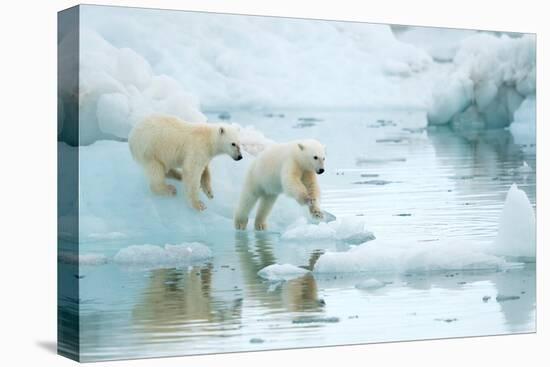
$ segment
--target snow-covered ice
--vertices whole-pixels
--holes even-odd
[[[365,272],[393,273],[422,272],[448,270],[496,270],[517,264],[509,264],[501,257],[487,253],[486,249],[473,244],[450,241],[446,242],[414,243],[406,244],[407,240],[403,239],[404,244],[389,243],[382,240],[371,241],[352,248],[345,252],[327,252],[320,257],[315,265],[314,272],[319,273],[342,273]]]
[[[535,95],[536,67],[535,51],[536,43],[534,35],[524,35],[518,38],[512,38],[506,35],[498,37],[492,34],[480,33],[463,39],[453,60],[454,70],[450,73],[441,74],[438,81],[434,84],[432,102],[428,110],[428,122],[435,125],[450,123],[456,128],[461,129],[473,127],[501,127],[508,126],[514,119],[514,114],[526,98],[530,98]]]
[[[348,216],[349,217],[343,217],[327,223],[323,222],[316,224],[307,223],[306,218],[301,218],[293,224],[289,226],[287,230],[282,233],[282,239],[290,241],[322,240],[331,241],[337,240],[352,244],[359,244],[376,238],[373,233],[367,229],[367,224],[365,218]]]
[[[305,269],[289,264],[273,264],[263,268],[259,272],[258,270],[258,275],[264,279],[274,282],[285,281],[300,277],[310,272]]]
[[[461,41],[477,33],[475,30],[471,30],[448,28],[438,28],[435,32],[432,27],[407,26],[401,31],[396,32],[397,39],[403,42],[411,44],[427,51],[430,56],[436,61],[443,62],[452,62],[459,48]]]
[[[133,245],[119,250],[112,260],[117,264],[128,266],[141,266],[158,268],[161,267],[187,266],[196,262],[204,261],[212,257],[212,252],[207,246],[201,243],[193,242],[195,243],[186,243],[175,245],[167,244],[163,246],[153,245]]]
[[[80,34],[80,63],[79,96],[80,111],[79,130],[79,142],[84,145],[89,144],[98,139],[126,139],[130,130],[135,124],[151,114],[160,113],[174,115],[192,122],[202,122],[207,119],[200,110],[198,99],[187,91],[180,82],[168,75],[154,72],[147,60],[131,48],[114,46],[106,40],[96,31],[83,27]]]

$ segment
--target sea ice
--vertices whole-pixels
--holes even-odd
[[[130,120],[136,115],[135,109],[149,109],[152,105],[161,110],[174,108],[179,95],[169,98],[171,93],[187,91],[199,99],[202,108],[226,112],[229,105],[233,108],[297,108],[367,106],[423,106],[428,95],[425,88],[418,89],[410,88],[410,84],[432,66],[432,58],[423,49],[397,40],[388,24],[357,24],[346,22],[321,22],[316,20],[212,14],[189,12],[154,13],[141,9],[124,9],[83,7],[81,15],[82,33],[94,33],[94,39],[85,35],[81,44],[81,61],[86,68],[85,73],[92,71],[109,79],[109,88],[85,88],[93,94],[83,101],[90,113],[90,118],[95,119],[97,94],[124,92],[105,101],[105,106],[116,107],[116,116],[127,115]],[[152,98],[145,92],[155,76],[167,75],[179,85],[167,89],[164,96]],[[189,111],[197,107],[186,97],[181,99],[182,109]],[[135,90],[129,88],[131,79],[137,81]],[[113,24],[124,24],[124,32]],[[90,79],[85,77],[85,84],[90,85]],[[116,127],[122,132],[125,124]]]
[[[325,252],[317,261],[314,268],[315,273],[378,272],[419,272],[449,270],[482,270],[489,269],[494,270],[522,266],[519,262],[508,262],[503,256],[515,258],[535,258],[535,213],[525,193],[514,184],[509,189],[501,216],[497,238],[492,245],[486,245],[454,240],[439,241],[427,243],[409,243],[405,240],[401,243],[389,243],[379,240],[372,241],[353,247],[345,252]]]
[[[511,38],[505,35],[499,36],[483,33],[478,33],[462,40],[459,48],[453,60],[454,64],[454,72],[441,74],[439,81],[435,82],[432,90],[433,98],[428,111],[428,122],[435,125],[452,123],[454,127],[460,129],[467,125],[483,127],[501,127],[508,126],[514,118],[514,113],[526,98],[534,97],[535,91],[536,68],[535,63],[535,37],[527,34],[517,38]]]
[[[259,276],[269,281],[276,282],[285,281],[300,277],[310,272],[305,269],[293,265],[287,264],[272,264],[260,270],[258,273]]]
[[[148,61],[134,50],[127,47],[118,48],[105,39],[96,31],[82,26],[80,36],[79,103],[80,107],[79,132],[79,141],[69,143],[87,145],[99,139],[126,139],[132,127],[148,115],[159,113],[173,115],[192,122],[204,122],[207,118],[200,112],[198,99],[187,92],[177,80],[167,75],[153,71]],[[69,91],[62,91],[59,103],[62,107],[66,103],[71,103]],[[69,130],[70,126],[62,123],[58,134],[64,135],[64,127]],[[66,116],[59,116],[62,122],[70,118]],[[60,49],[62,54],[65,43],[60,43]],[[60,108],[60,113],[64,113],[64,108]],[[67,50],[67,54],[73,51]]]
[[[367,229],[365,218],[351,216],[338,218],[333,221],[327,223],[323,222],[316,224],[307,223],[306,218],[300,218],[286,230],[282,234],[281,239],[290,241],[315,240],[341,241],[352,244],[358,244],[375,239],[374,234]]]
[[[204,261],[212,257],[212,251],[205,245],[200,243],[195,242],[176,245],[167,244],[163,246],[151,245],[134,245],[121,249],[113,258],[114,262],[120,265],[131,266],[142,266],[156,268],[175,266],[186,266],[198,262]]]
[[[387,243],[379,240],[375,240],[356,246],[345,252],[326,252],[318,260],[314,268],[314,272],[319,273],[377,272],[382,273],[386,272],[390,273],[421,272],[447,270],[474,270],[489,269],[496,270],[516,265],[509,264],[503,259],[497,256],[486,253],[484,248],[476,245],[457,241],[403,244],[397,244]]]

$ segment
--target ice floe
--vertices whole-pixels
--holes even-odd
[[[308,270],[289,264],[272,264],[258,271],[258,275],[262,278],[274,282],[285,281],[289,280],[303,276],[309,272]]]
[[[308,223],[305,218],[300,218],[286,230],[281,234],[281,239],[291,241],[314,240],[341,241],[352,244],[359,244],[368,241],[373,240],[375,237],[373,233],[367,229],[366,221],[364,218],[349,216],[347,217],[337,218],[333,221],[327,223],[323,222],[316,224]]]
[[[196,262],[202,262],[212,257],[212,252],[206,245],[195,242],[193,243],[186,243],[175,245],[167,244],[163,246],[153,245],[133,245],[119,250],[112,260],[118,265],[151,267],[155,268],[170,266],[187,266]]]
[[[387,243],[380,240],[371,241],[352,248],[345,252],[326,252],[318,259],[313,272],[320,273],[380,272],[386,273],[422,272],[448,270],[476,270],[487,269],[496,270],[516,265],[508,263],[501,257],[487,253],[485,248],[472,244],[455,241],[405,244],[407,239],[403,239],[404,244]]]

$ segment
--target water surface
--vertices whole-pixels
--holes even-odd
[[[282,241],[279,233],[236,232],[228,228],[212,228],[207,237],[183,235],[176,232],[156,233],[145,236],[81,243],[81,252],[96,252],[112,258],[120,248],[143,243],[159,244],[199,241],[209,246],[213,254],[212,260],[188,266],[156,269],[122,266],[112,262],[101,265],[80,267],[80,329],[82,361],[255,350],[530,332],[535,331],[535,265],[527,264],[522,268],[503,271],[459,271],[451,269],[430,272],[365,274],[311,274],[275,285],[257,276],[259,269],[274,263],[289,263],[310,269],[324,251],[347,251],[351,245],[339,242],[315,241],[297,243]],[[489,243],[496,237],[499,215],[508,189],[515,181],[535,206],[535,156],[523,152],[507,129],[460,133],[445,128],[425,128],[425,113],[404,110],[368,112],[273,111],[263,112],[228,111],[232,121],[254,126],[271,139],[279,141],[312,136],[327,145],[327,172],[321,178],[323,208],[336,216],[364,216],[372,233],[389,244],[407,241],[421,244],[449,240]],[[386,285],[373,291],[357,289],[354,285],[367,278],[375,278]],[[526,174],[518,169],[525,161],[534,169]],[[211,112],[210,121],[219,120],[217,112]]]

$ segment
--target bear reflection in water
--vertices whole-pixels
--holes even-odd
[[[311,311],[316,312],[322,310],[323,303],[318,297],[318,289],[316,281],[311,273],[288,281],[277,283],[266,282],[257,274],[261,269],[278,262],[273,253],[273,245],[269,234],[261,232],[250,233],[244,232],[236,232],[235,236],[236,242],[236,251],[239,257],[245,288],[245,294],[248,299],[255,299],[265,307],[279,310],[284,309],[291,312],[302,311]],[[315,263],[322,253],[314,251],[311,255],[307,265],[302,266],[311,271]],[[253,240],[248,236],[254,236]]]
[[[152,270],[147,284],[142,293],[142,299],[134,307],[132,314],[135,325],[147,333],[170,333],[176,335],[191,329],[195,332],[197,327],[204,327],[204,331],[211,330],[213,324],[227,331],[240,329],[240,321],[242,314],[243,297],[260,303],[262,307],[274,310],[284,310],[292,312],[319,312],[323,310],[323,301],[318,298],[318,290],[315,278],[310,274],[278,284],[267,282],[258,275],[258,270],[278,262],[273,252],[273,245],[268,234],[259,232],[255,233],[237,232],[235,236],[235,249],[241,266],[242,278],[239,282],[245,289],[235,289],[231,300],[227,300],[227,294],[217,294],[213,289],[213,278],[217,276],[224,277],[223,270],[215,271],[212,263],[201,266],[195,266],[185,269],[172,268]],[[323,252],[314,251],[309,260],[303,267],[311,270]]]

